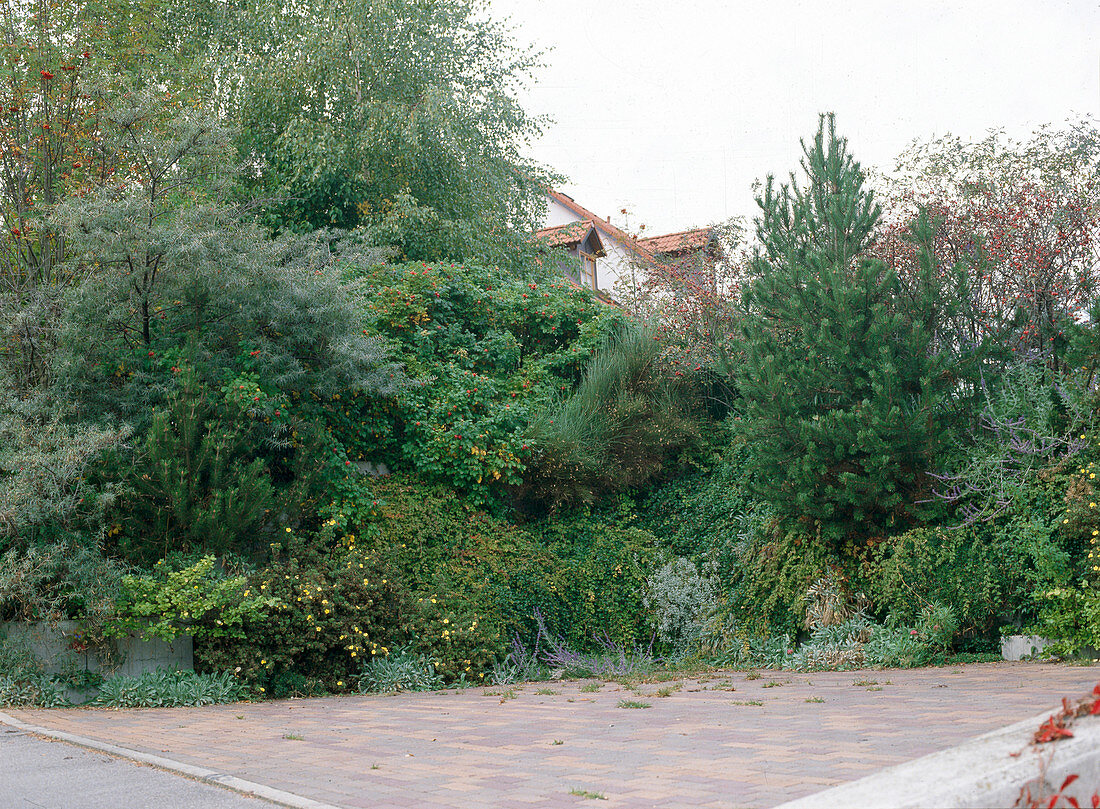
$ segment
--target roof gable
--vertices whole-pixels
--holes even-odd
[[[598,233],[591,220],[586,220],[548,228],[537,231],[535,235],[537,239],[545,239],[551,247],[572,247],[576,245],[582,246],[592,255],[601,256],[606,253]]]
[[[650,261],[654,259],[653,255],[631,236],[582,206],[578,204],[566,195],[559,192],[548,191],[548,196],[563,207],[577,215],[579,219],[589,222],[601,233],[611,238],[642,258]]]

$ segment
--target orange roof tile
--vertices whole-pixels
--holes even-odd
[[[639,243],[652,253],[656,255],[663,255],[681,253],[704,249],[709,242],[712,234],[712,228],[698,228],[670,234],[639,239]]]
[[[577,243],[583,240],[593,225],[592,221],[586,220],[538,230],[535,235],[537,239],[546,239],[551,246],[565,246]]]
[[[609,222],[581,206],[566,195],[553,191],[548,191],[549,197],[577,215],[579,219],[589,221],[599,231],[621,243],[640,257],[649,260],[653,260],[654,256],[635,239]]]

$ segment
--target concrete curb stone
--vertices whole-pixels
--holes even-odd
[[[258,797],[292,809],[341,809],[335,806],[216,771],[73,734],[32,725],[0,712],[0,723],[43,737],[65,742],[149,765],[246,795]]]
[[[1100,789],[1100,718],[1085,716],[1072,724],[1073,737],[1040,745],[1030,743],[1039,726],[1056,713],[1057,709],[976,737],[962,744],[878,771],[863,778],[782,804],[774,809],[916,809],[933,806],[954,809],[1019,806],[1024,792],[1029,788],[1034,799],[1046,795],[1044,806],[1069,775],[1078,775],[1078,779],[1063,795],[1077,800],[1082,807],[1090,805],[1091,794]],[[1061,800],[1060,806],[1071,805]]]

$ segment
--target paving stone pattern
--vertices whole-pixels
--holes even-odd
[[[740,671],[640,685],[632,691],[612,682],[595,692],[582,691],[585,682],[527,684],[510,688],[490,687],[436,693],[323,698],[185,709],[8,711],[24,721],[203,766],[338,806],[395,809],[566,807],[768,807],[958,743],[1057,706],[1063,696],[1077,696],[1100,682],[1100,667],[1028,663],[996,663],[934,669],[815,673],[761,672],[757,680]],[[648,703],[650,708],[619,708],[624,699]],[[571,794],[571,790],[599,794],[607,800]],[[669,686],[680,689],[663,698],[656,691]]]

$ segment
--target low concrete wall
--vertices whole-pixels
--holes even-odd
[[[1027,658],[1040,656],[1044,649],[1050,645],[1051,641],[1040,636],[1026,635],[1012,635],[1003,638],[1001,642],[1001,650],[1003,659],[1009,661],[1017,661]]]
[[[145,640],[133,636],[115,639],[112,665],[105,666],[92,650],[78,651],[73,649],[73,641],[81,629],[79,622],[66,620],[54,623],[38,622],[31,623],[11,622],[0,624],[0,632],[24,646],[43,662],[48,673],[60,673],[77,670],[134,676],[157,669],[193,669],[193,645],[191,636],[180,636],[169,643],[157,638]]]
[[[1080,777],[1063,795],[1077,799],[1082,807],[1091,805],[1091,795],[1100,789],[1100,716],[1083,717],[1070,724],[1073,738],[1037,745],[1030,744],[1035,732],[1056,710],[976,738],[959,746],[880,771],[870,776],[783,804],[778,809],[916,809],[920,807],[940,807],[947,809],[977,807],[1016,807],[1023,792],[1029,788],[1033,798],[1053,795],[1069,775],[1076,774]],[[1063,800],[1058,806],[1070,805]]]

